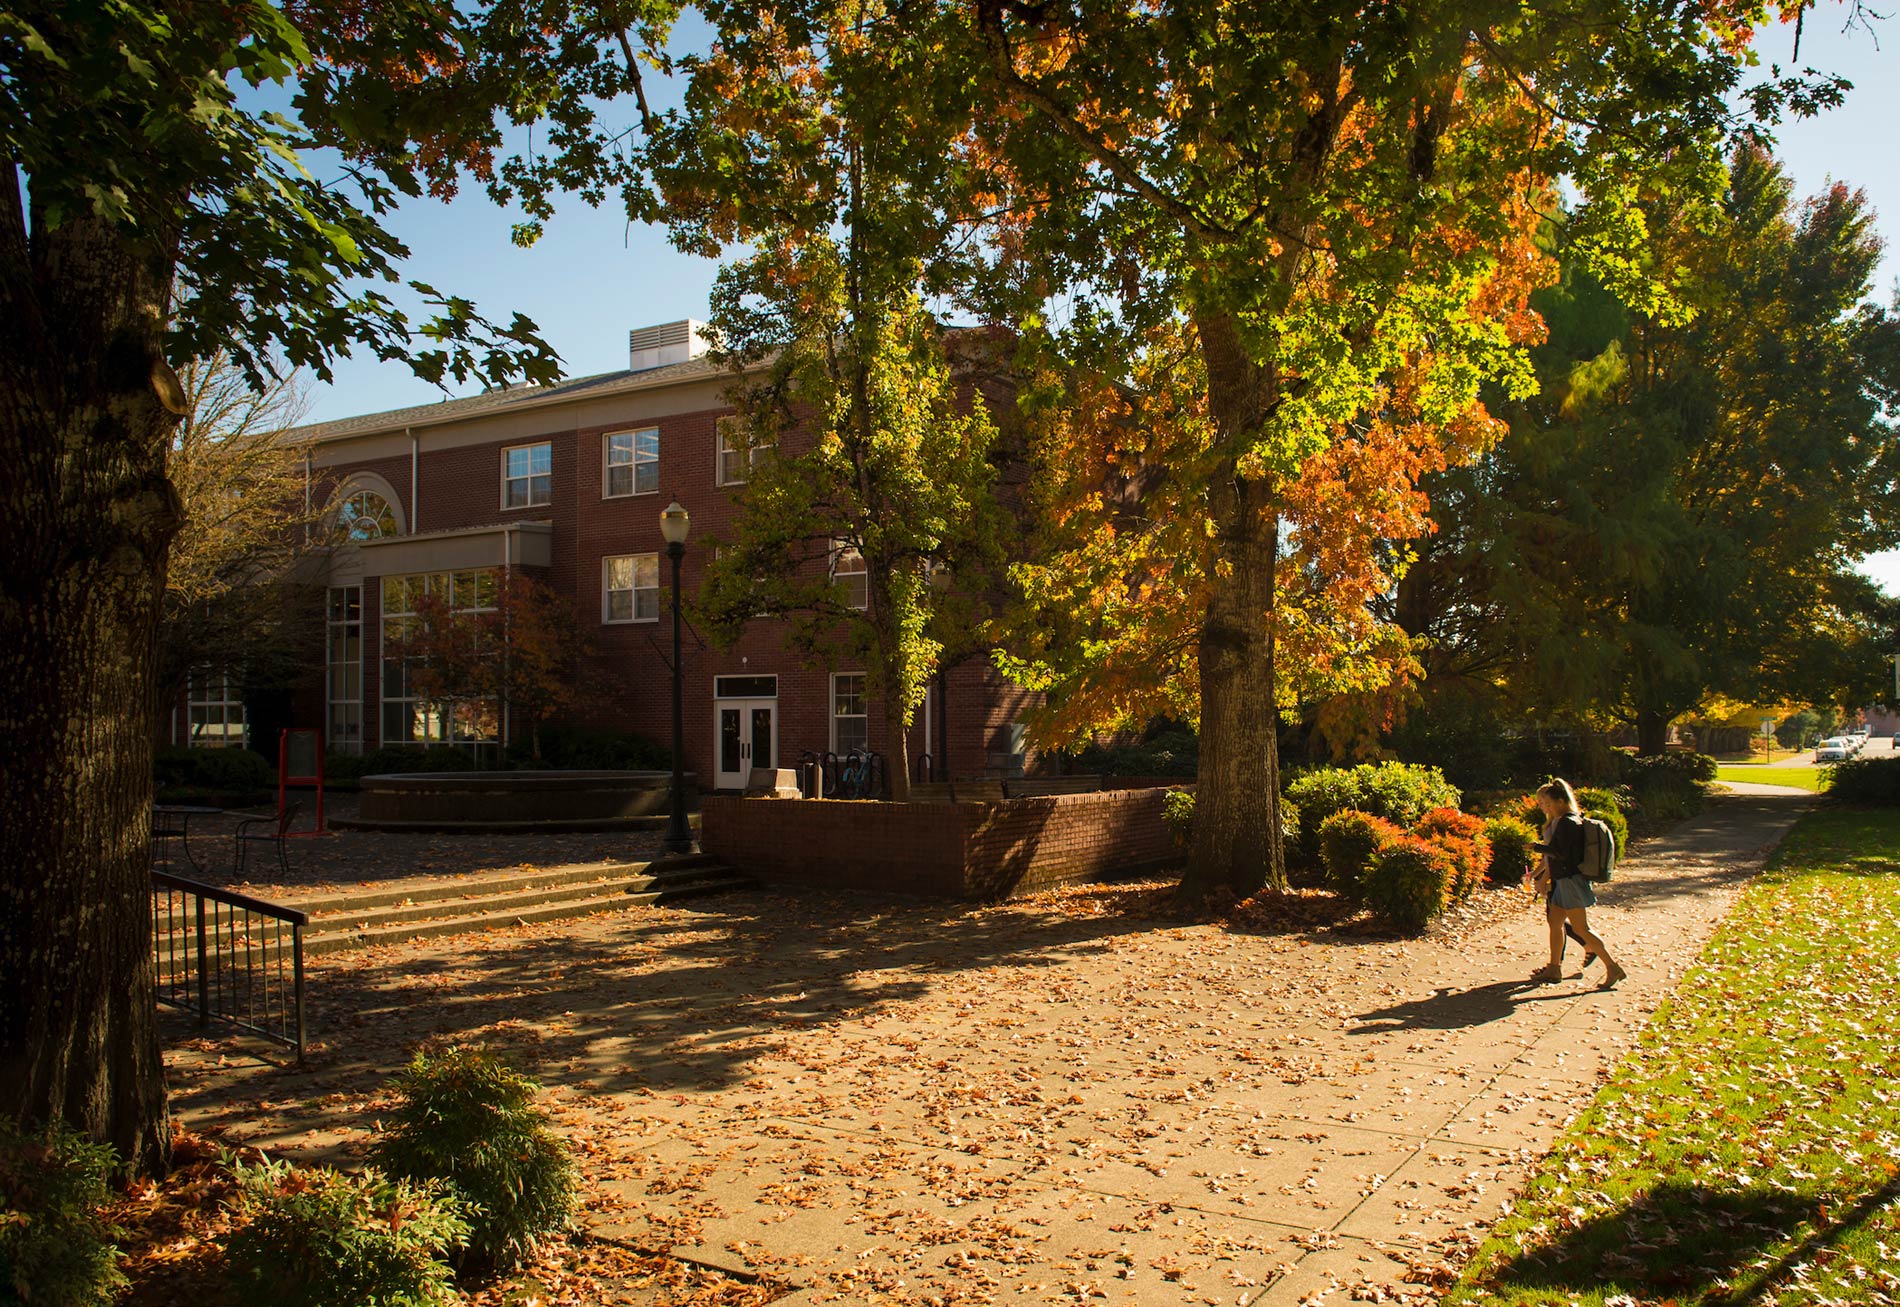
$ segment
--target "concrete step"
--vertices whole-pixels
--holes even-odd
[[[281,906],[298,908],[311,916],[303,934],[306,955],[413,939],[428,938],[670,902],[756,886],[753,878],[735,875],[709,855],[697,854],[642,862],[594,864],[403,884],[387,888],[285,899]],[[196,927],[192,913],[177,917],[161,912],[155,941],[161,968],[190,951]],[[258,965],[264,958],[247,936],[225,952],[227,966]],[[229,940],[230,908],[208,901],[206,918],[213,935]],[[274,924],[238,922],[239,929],[255,923],[260,933]]]
[[[643,889],[618,888],[598,893],[577,893],[525,907],[488,908],[480,899],[467,903],[462,913],[360,926],[343,912],[312,921],[303,938],[306,956],[383,944],[479,932],[502,927],[557,920],[620,910],[635,906],[664,904],[723,892],[757,887],[752,878],[730,875],[704,875],[672,880],[651,877]]]
[[[406,900],[386,907],[346,903],[313,915],[307,931],[332,930],[338,921],[346,921],[361,929],[472,912],[487,914],[504,913],[565,901],[605,897],[616,894],[636,897],[652,891],[674,888],[722,874],[717,866],[664,872],[659,875],[639,873],[582,881],[570,881],[501,893],[468,892],[455,897],[439,896],[423,900]]]

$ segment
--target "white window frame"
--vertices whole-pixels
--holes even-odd
[[[325,735],[326,747],[341,753],[360,754],[364,751],[364,712],[363,689],[365,645],[363,639],[363,585],[330,586],[326,598],[326,695],[328,710]],[[350,594],[354,593],[355,615],[350,617]],[[355,650],[353,659],[347,653],[353,641]],[[345,731],[337,730],[339,721],[345,723]],[[353,678],[354,694],[347,692]]]
[[[842,585],[847,589],[846,606],[858,610],[869,610],[868,569],[858,548],[842,541],[834,541],[830,559],[831,580]],[[848,557],[856,559],[857,565],[855,569],[840,566]],[[862,602],[852,602],[852,595],[860,597]]]
[[[416,615],[408,600],[416,592],[447,594],[452,611],[463,613],[493,612],[495,588],[501,581],[500,568],[479,568],[384,576],[380,578],[378,637],[378,747],[481,746],[505,746],[507,726],[497,719],[497,739],[491,740],[466,732],[457,704],[431,705],[420,711],[425,724],[423,738],[390,740],[387,731],[391,704],[426,705],[428,701],[410,691],[405,669],[401,694],[391,695],[391,667],[395,660],[391,633]],[[391,602],[401,598],[401,607]]]
[[[828,724],[831,752],[840,757],[844,757],[850,747],[869,749],[868,678],[866,673],[861,672],[833,672],[830,677],[828,708]],[[839,713],[839,682],[847,679],[855,679],[859,682],[856,695],[859,711],[855,713]],[[842,745],[839,736],[839,724],[841,720],[854,720],[863,722],[864,732],[863,741],[855,746]]]
[[[236,692],[229,671],[213,672],[202,669],[188,675],[186,709],[186,745],[191,748],[240,748],[248,744],[248,729],[241,692]],[[209,731],[215,726],[216,734],[198,734],[201,725]]]
[[[753,465],[757,462],[761,446],[752,442],[749,427],[744,418],[737,415],[725,415],[715,420],[715,481],[718,486],[745,485]],[[727,463],[729,458],[742,459],[742,470],[747,474],[734,477],[728,476]],[[744,441],[743,449],[733,444],[734,434]]]
[[[657,553],[602,556],[601,563],[601,620],[604,625],[641,624],[656,623],[660,620],[660,579]],[[613,564],[623,561],[631,563],[630,585],[626,587],[613,587]],[[613,617],[612,598],[617,594],[628,594],[628,617]],[[648,616],[640,616],[640,597],[643,591],[653,595],[652,613]],[[640,586],[640,564],[644,561],[652,567],[652,585]]]
[[[602,437],[602,498],[606,499],[659,494],[660,434],[658,427],[641,427],[604,433]],[[627,468],[629,489],[615,492],[612,487],[613,472],[619,468]],[[627,441],[627,459],[616,461],[614,442],[623,436]],[[646,489],[640,489],[641,471],[651,468],[651,486]],[[642,451],[643,437],[650,438],[650,452]]]
[[[503,511],[518,511],[546,506],[552,503],[552,441],[542,440],[503,448],[500,455],[500,506]],[[528,451],[529,470],[521,475],[510,475],[510,454]],[[533,450],[547,450],[547,471],[539,474],[533,470]],[[526,482],[525,502],[510,503],[510,485],[515,482]],[[547,489],[544,499],[534,498],[534,482],[541,477],[546,477]]]

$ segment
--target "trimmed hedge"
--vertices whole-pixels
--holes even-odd
[[[1460,794],[1437,767],[1391,762],[1361,764],[1351,768],[1323,768],[1301,774],[1288,784],[1285,794],[1299,807],[1305,830],[1297,847],[1299,858],[1310,866],[1319,863],[1318,828],[1334,813],[1350,810],[1364,812],[1409,828],[1433,808],[1458,807]]]
[[[1398,826],[1380,817],[1354,809],[1332,814],[1320,827],[1317,836],[1327,886],[1353,903],[1364,900],[1367,873],[1377,852],[1404,833]]]
[[[154,788],[163,791],[188,790],[192,791],[246,795],[274,788],[275,771],[262,756],[247,748],[195,748],[168,745],[157,750],[154,757]]]
[[[1900,806],[1900,757],[1851,759],[1834,765],[1830,768],[1825,792],[1831,798],[1845,802],[1873,806]]]
[[[1675,752],[1647,757],[1632,757],[1625,763],[1622,779],[1633,787],[1655,776],[1665,775],[1695,782],[1711,782],[1718,778],[1718,763],[1711,755],[1692,752]]]

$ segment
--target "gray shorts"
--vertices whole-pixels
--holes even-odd
[[[1583,909],[1596,905],[1597,899],[1589,882],[1581,877],[1570,876],[1554,878],[1547,896],[1547,904],[1562,909]]]

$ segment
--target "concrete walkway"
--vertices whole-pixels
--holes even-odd
[[[333,1022],[310,1073],[262,1072],[188,1049],[170,1059],[175,1106],[189,1123],[230,1119],[233,1099],[253,1109],[249,1138],[272,1146],[353,1152],[380,1104],[367,1089],[419,1038],[482,1037],[511,1046],[549,1087],[595,1187],[589,1221],[601,1235],[801,1286],[786,1304],[1043,1302],[1284,1303],[1426,1297],[1489,1225],[1699,952],[1733,896],[1811,797],[1726,797],[1622,865],[1592,919],[1631,972],[1610,994],[1576,978],[1541,988],[1524,983],[1545,949],[1538,904],[1453,941],[1399,941],[1294,929],[1265,933],[1151,922],[1100,909],[1113,895],[1076,894],[979,909],[754,894],[440,945],[384,950],[314,976]]]
[[[641,1123],[656,1136],[651,1176],[621,1186],[637,1215],[603,1223],[603,1231],[651,1245],[676,1232],[681,1254],[809,1284],[796,1301],[1301,1303],[1375,1284],[1389,1294],[1420,1295],[1482,1233],[1700,950],[1730,899],[1804,805],[1801,797],[1725,799],[1624,864],[1595,921],[1632,976],[1608,995],[1579,980],[1531,988],[1522,979],[1544,956],[1536,908],[1459,945],[1349,943],[1178,928],[1072,946],[1025,969],[1005,965],[861,1022],[821,1057],[762,1065],[740,1092],[648,1104]]]

